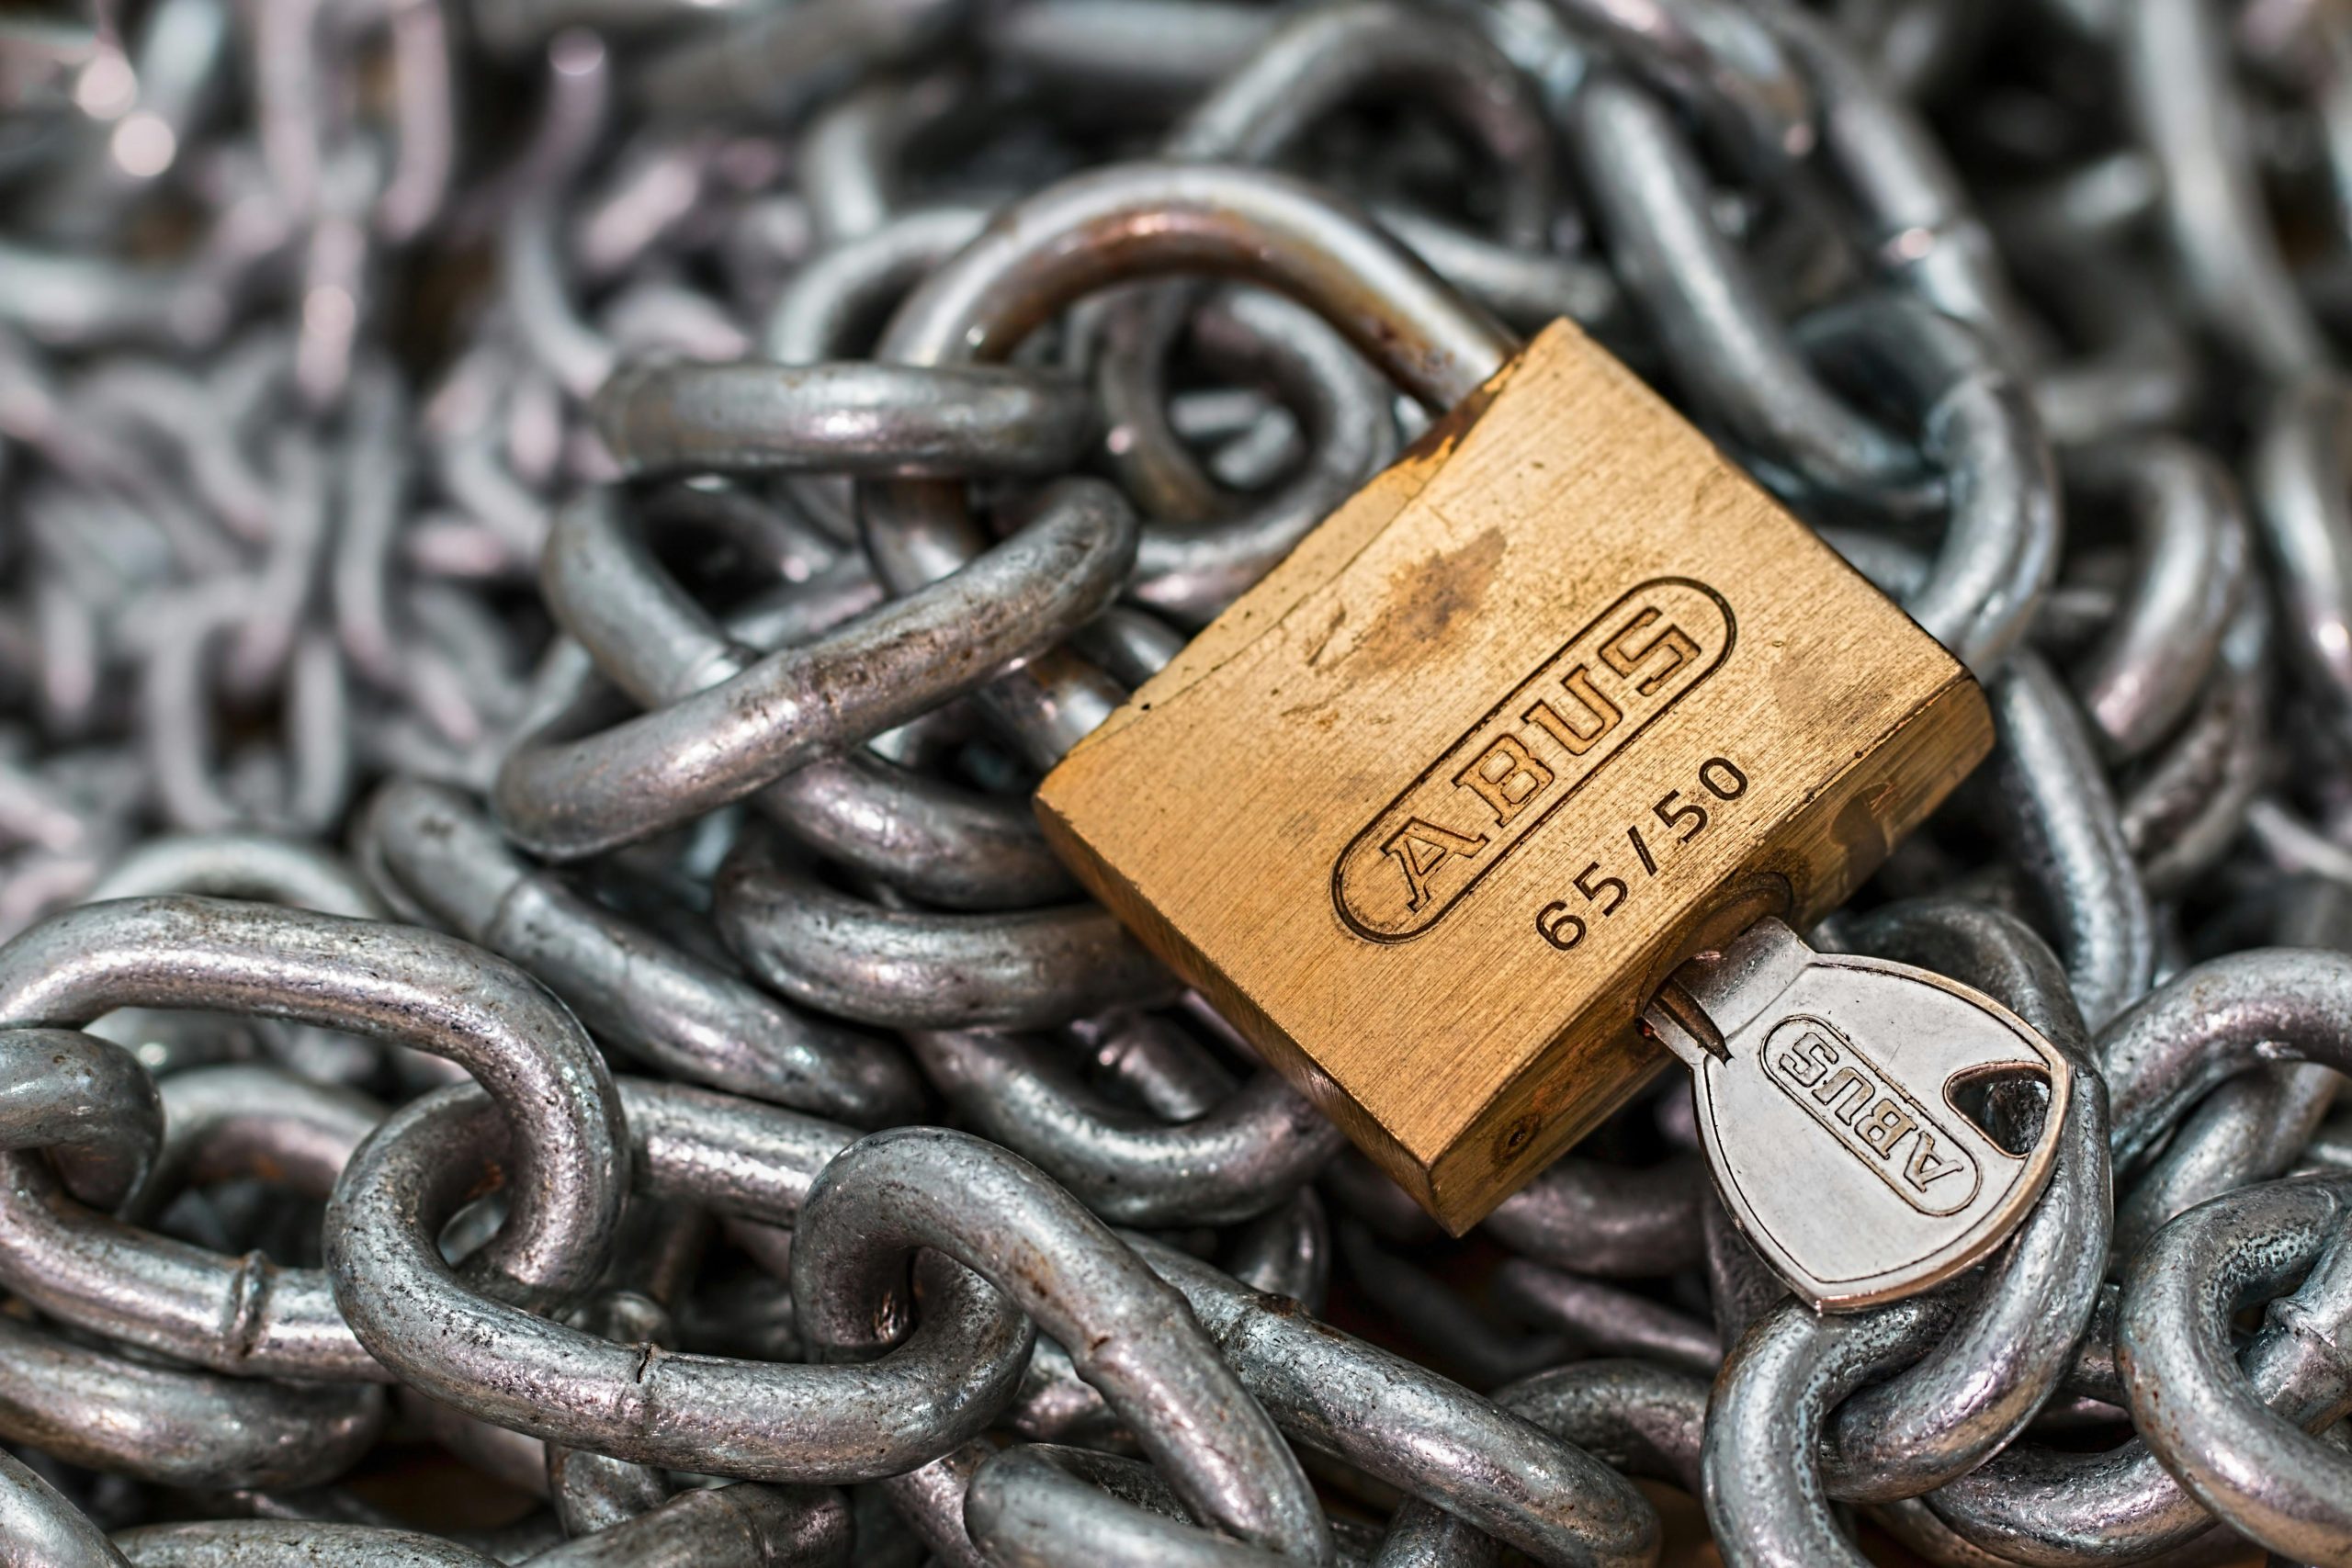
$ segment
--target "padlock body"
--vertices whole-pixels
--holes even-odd
[[[1990,714],[1968,671],[1613,357],[1560,322],[1318,529],[1046,777],[1037,795],[1046,831],[1087,885],[1448,1228],[1462,1232],[1633,1093],[1668,1059],[1634,1028],[1641,1009],[1672,968],[1768,912],[1802,925],[1838,904],[1991,748]]]

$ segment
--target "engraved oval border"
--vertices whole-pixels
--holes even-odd
[[[1984,1189],[1984,1162],[1964,1139],[1954,1135],[1949,1127],[1936,1120],[1922,1100],[1843,1031],[1815,1013],[1793,1012],[1775,1022],[1758,1043],[1758,1071],[1802,1111],[1805,1111],[1839,1147],[1916,1212],[1930,1219],[1947,1219],[1968,1209]],[[1943,1209],[1929,1208],[1912,1193],[1906,1192],[1889,1169],[1852,1148],[1825,1106],[1783,1079],[1771,1068],[1770,1054],[1773,1042],[1795,1024],[1820,1031],[1868,1068],[1882,1093],[1904,1101],[1921,1128],[1932,1128],[1946,1144],[1966,1160],[1970,1178],[1966,1192],[1958,1201]],[[1938,1098],[1949,1105],[1948,1094]]]
[[[1334,861],[1330,881],[1333,908],[1340,921],[1358,937],[1375,942],[1393,945],[1422,937],[1516,851],[1537,835],[1548,819],[1625,751],[1643,733],[1704,683],[1725,661],[1738,642],[1738,622],[1726,598],[1709,584],[1681,575],[1648,578],[1628,589],[1539,662],[1533,670],[1446,746],[1434,760],[1375,813],[1369,822],[1350,840]],[[1461,747],[1519,698],[1537,673],[1555,662],[1645,592],[1663,585],[1692,589],[1713,601],[1723,616],[1726,634],[1721,649],[1675,697],[1636,724],[1610,751],[1608,756],[1540,811],[1523,831],[1436,906],[1427,920],[1413,930],[1392,933],[1369,930],[1349,911],[1340,883],[1345,863],[1394,810],[1438,773]]]

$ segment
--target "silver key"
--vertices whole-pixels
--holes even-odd
[[[1930,972],[1889,961],[1815,952],[1780,919],[1764,919],[1715,954],[1679,968],[1644,1014],[1644,1027],[1692,1068],[1698,1127],[1728,1210],[1758,1253],[1817,1311],[1849,1311],[1914,1293],[1965,1270],[2000,1243],[2030,1209],[2048,1179],[2072,1082],[2069,1063],[2033,1029],[1986,996]],[[2035,1146],[2020,1155],[2005,1148],[1961,1109],[1957,1096],[2017,1074],[2047,1079],[2048,1105]]]

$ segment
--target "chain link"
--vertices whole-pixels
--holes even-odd
[[[1695,1500],[1729,1564],[2352,1562],[2352,1125],[2332,1105],[2352,1057],[2352,15],[2315,0],[146,0],[0,17],[0,1568],[147,1564],[1338,1564],[1657,1563]],[[1713,1196],[1681,1083],[1645,1095],[1453,1242],[1070,879],[1027,809],[1035,779],[1542,325],[1565,315],[1622,355],[1984,680],[1999,737],[1994,761],[1813,941],[1933,968],[1997,998],[2075,1064],[2047,1195],[1992,1261],[1924,1298],[1828,1318],[1785,1299]],[[1988,1113],[2031,1131],[2030,1093]]]

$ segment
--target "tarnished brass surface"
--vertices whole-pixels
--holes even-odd
[[[1322,526],[1048,777],[1037,795],[1046,831],[1083,879],[1443,1224],[1463,1231],[1635,1089],[1665,1058],[1633,1031],[1635,1015],[1672,967],[1766,912],[1802,923],[1838,904],[1987,751],[1992,733],[1984,696],[1962,667],[1604,351],[1560,322]]]

